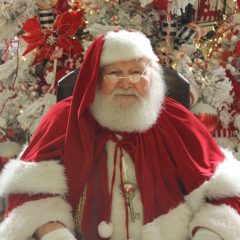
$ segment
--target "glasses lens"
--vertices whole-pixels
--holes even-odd
[[[105,81],[116,82],[118,81],[118,76],[116,75],[111,74],[109,75],[105,75],[104,78]]]
[[[138,74],[134,75],[128,75],[128,78],[130,82],[136,82],[140,81],[141,77],[141,75],[136,75]]]

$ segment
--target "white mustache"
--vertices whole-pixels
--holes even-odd
[[[140,97],[137,91],[133,89],[117,89],[112,92],[112,96],[119,95],[133,95],[139,97]]]

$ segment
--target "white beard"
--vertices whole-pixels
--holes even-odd
[[[113,131],[128,132],[143,132],[150,128],[156,122],[161,111],[163,102],[165,95],[165,83],[162,76],[158,72],[158,77],[153,76],[151,83],[150,90],[148,96],[144,97],[139,96],[134,90],[130,90],[118,89],[109,96],[104,95],[101,90],[97,89],[96,92],[95,98],[90,108],[92,114],[96,120],[100,125]],[[117,104],[113,97],[117,94],[132,94],[136,96],[136,101],[131,101],[131,105],[124,104],[124,105]]]

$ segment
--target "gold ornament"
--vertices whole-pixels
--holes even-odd
[[[53,8],[56,4],[58,0],[36,0],[36,4],[39,9],[45,10]]]

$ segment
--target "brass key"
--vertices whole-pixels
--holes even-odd
[[[129,208],[131,221],[134,222],[139,219],[140,215],[140,214],[135,212],[134,208],[133,199],[134,198],[136,194],[137,188],[136,184],[133,184],[129,182],[126,182],[124,185],[125,192],[127,204],[128,208]]]

